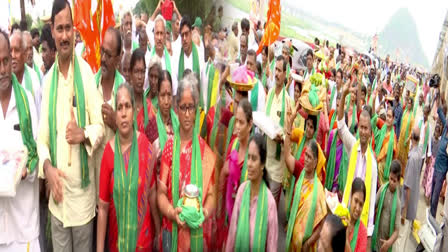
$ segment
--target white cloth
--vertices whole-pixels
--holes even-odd
[[[377,167],[377,163],[375,159],[372,165],[371,189],[372,188],[370,195],[370,205],[368,222],[367,229],[368,236],[371,236],[373,234],[374,226],[375,202],[376,198],[377,178],[378,174]],[[350,132],[347,127],[344,117],[338,121],[338,133],[345,147],[350,158],[351,153],[353,147],[357,140]],[[355,174],[354,178],[360,177],[361,179],[365,180],[366,174],[367,162],[367,158],[365,153],[361,153],[361,145],[358,145],[358,153]],[[348,184],[353,182],[347,181]]]
[[[423,150],[424,143],[426,130],[426,126],[422,118],[419,122],[419,127],[421,123],[420,133],[420,137],[419,144],[421,146],[422,150],[422,159],[426,157],[430,157],[432,156],[431,147],[432,146],[431,143],[431,127],[428,121],[429,132],[427,142],[427,151],[425,150]]]
[[[149,19],[146,25],[146,33],[151,46],[154,46],[155,44],[154,33],[153,29],[154,31],[155,22]]]
[[[258,102],[256,111],[261,112],[265,112],[266,100],[266,94],[263,85],[261,81],[257,79],[258,83]],[[250,102],[251,100],[251,95],[252,91],[249,91],[248,94],[248,98]]]
[[[23,242],[13,242],[9,244],[0,244],[0,252],[22,251],[24,251],[41,252],[40,244],[38,238],[36,238],[31,241],[22,243]]]
[[[173,74],[172,79],[174,79],[174,78],[178,79],[178,71],[180,60],[181,48],[180,46],[179,50],[173,52],[173,57],[171,63],[172,70]],[[193,71],[193,51],[187,56],[185,52],[184,55],[184,70],[189,69]],[[205,70],[204,66],[204,62],[203,58],[204,58],[199,49],[199,47],[196,47],[198,51],[198,55],[199,59],[198,58],[199,64],[199,70],[200,68],[199,78],[202,74],[200,73]],[[177,95],[177,83],[173,83],[173,95]]]
[[[17,187],[15,197],[0,197],[0,252],[4,249],[11,251],[19,251],[17,250],[9,250],[9,244],[14,243],[26,243],[38,239],[39,233],[39,186],[37,176],[38,167],[37,166],[32,174],[28,174],[24,180],[20,181]],[[11,88],[11,96],[5,118],[2,106],[0,106],[0,150],[9,149],[18,149],[23,147],[22,137],[20,131],[14,130],[14,126],[19,124],[19,118],[14,93]],[[25,90],[28,100],[34,138],[37,136],[37,115],[36,108],[32,101],[32,97],[31,93]]]
[[[29,102],[34,101],[35,107],[37,110],[37,115],[38,121],[40,117],[41,97],[42,97],[41,90],[41,85],[38,77],[36,72],[25,64],[25,69],[26,67],[28,72],[29,71],[31,77],[33,93],[32,95],[32,99],[29,99]],[[22,85],[25,89],[25,71],[22,77],[22,80],[18,80]]]

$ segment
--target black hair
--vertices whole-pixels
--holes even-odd
[[[277,56],[276,60],[278,61],[282,61],[283,63],[283,71],[286,71],[287,67],[287,63],[284,57],[282,56],[284,55],[280,55],[278,56]]]
[[[139,48],[137,48],[132,54],[130,62],[130,70],[131,72],[134,68],[136,63],[141,60],[143,61],[145,67],[144,68],[146,69],[145,57],[145,53]]]
[[[0,29],[0,35],[4,35],[3,36],[7,42],[8,51],[11,51],[9,36],[8,35],[4,30]]]
[[[248,99],[245,98],[241,100],[238,105],[238,108],[242,108],[243,111],[245,115],[246,120],[248,123],[252,122],[253,118],[252,113],[252,106]]]
[[[39,30],[36,28],[32,28],[30,32],[33,39],[37,36],[38,37],[40,37]]]
[[[390,172],[395,175],[399,178],[400,178],[401,174],[401,164],[399,160],[396,159],[392,161],[390,168]]]
[[[267,154],[266,141],[266,137],[259,133],[256,133],[252,135],[249,140],[249,145],[252,141],[253,142],[257,145],[259,153],[260,159],[260,163],[264,165],[266,165]],[[269,187],[269,182],[266,169],[264,169],[263,174],[263,179],[267,186]]]
[[[190,75],[188,74],[192,73],[192,70],[188,68],[184,70],[183,75],[183,76]]]
[[[320,45],[320,41],[316,36],[315,41],[314,39],[315,44]]]
[[[335,69],[331,69],[331,72],[334,77],[336,77],[336,70]]]
[[[336,71],[335,78],[338,72],[339,73],[340,73],[342,79],[344,75],[342,69],[340,68]]]
[[[19,24],[15,23],[11,26],[11,34],[15,33],[14,32],[14,30],[20,30],[20,28]]]
[[[318,131],[317,130],[317,116],[313,115],[308,115],[307,119],[305,121],[305,129],[306,127],[306,121],[311,120],[312,120],[313,128],[314,128],[314,132]]]
[[[315,141],[317,140],[311,139],[308,144],[308,148],[309,146],[311,150],[315,159],[317,160],[318,158],[319,151],[317,142]]]
[[[369,114],[369,111],[367,109],[363,109],[361,112],[360,117],[361,119],[361,116],[366,117],[367,117],[367,118],[369,121],[368,125],[369,125],[370,130],[372,130],[372,127],[370,122],[371,120],[371,112],[372,114],[371,110]],[[372,108],[369,105],[370,109]]]
[[[67,7],[69,8],[70,15],[71,19],[69,20],[73,20],[71,7],[68,1],[66,0],[55,0],[53,3],[52,11],[51,16],[51,22],[54,26],[54,20],[56,15],[58,14]]]
[[[268,54],[268,47],[267,46],[263,46],[262,52],[263,51],[267,56]]]
[[[261,78],[262,70],[262,66],[261,62],[257,61],[256,63],[257,73],[260,74],[259,78]]]
[[[306,57],[310,56],[313,57],[314,57],[314,53],[313,53],[312,49],[308,49],[306,53]]]
[[[325,222],[329,224],[331,231],[330,229],[331,239],[331,247],[333,251],[344,251],[345,247],[346,239],[346,228],[343,223],[340,217],[337,216],[333,214],[330,214],[326,216]]]
[[[110,26],[107,30],[106,32],[112,32],[114,36],[117,43],[117,47],[116,52],[117,55],[120,55],[122,50],[122,42],[121,35],[119,30],[114,28],[115,27]]]
[[[256,60],[257,53],[256,55],[256,53],[253,49],[249,49],[247,52],[247,56],[251,56],[255,57],[255,62]]]
[[[243,98],[248,98],[248,91],[242,91],[236,90],[236,93],[240,94]]]
[[[354,179],[352,185],[351,195],[353,195],[358,192],[362,192],[363,194],[363,199],[365,202],[366,194],[366,187],[364,181],[359,177],[358,177]]]
[[[362,85],[361,88],[361,93],[367,94],[367,90],[366,86]]]
[[[258,148],[260,157],[260,161],[262,164],[266,164],[267,154],[266,142],[266,138],[262,135],[260,133],[256,133],[250,137],[249,143],[253,141],[254,142],[255,142]]]
[[[158,92],[160,92],[162,82],[165,81],[165,80],[169,82],[171,89],[172,87],[172,80],[171,75],[167,70],[163,70],[159,76],[158,83]]]
[[[386,115],[388,111],[391,110],[392,112],[392,117],[395,117],[395,111],[392,106],[388,106],[386,111]]]
[[[372,107],[369,105],[365,105],[363,108],[363,110],[367,111],[369,113],[370,119],[372,117],[373,111]]]
[[[248,19],[247,18],[243,18],[241,21],[241,30],[244,32],[250,29],[250,24]]]
[[[187,26],[190,31],[192,30],[192,26],[190,17],[188,15],[184,15],[182,18],[180,25],[180,29],[181,31],[183,27],[186,26]]]
[[[45,24],[42,29],[42,31],[40,37],[40,41],[42,44],[45,40],[47,42],[48,46],[51,50],[56,51],[56,47],[55,42],[53,36],[52,38],[51,28],[50,24]]]

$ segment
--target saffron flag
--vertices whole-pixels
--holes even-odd
[[[269,2],[267,16],[267,20],[265,30],[261,41],[258,48],[257,53],[258,54],[261,52],[264,46],[268,46],[275,42],[277,39],[280,33],[281,11],[280,0],[270,0]]]
[[[82,56],[90,66],[93,72],[97,72],[100,66],[101,59],[100,50],[100,46],[106,30],[111,26],[115,26],[115,21],[112,4],[111,0],[76,0],[74,3],[74,27],[79,31],[85,46],[85,50]],[[92,6],[96,6],[96,8],[92,15]]]

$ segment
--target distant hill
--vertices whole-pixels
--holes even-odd
[[[429,68],[429,62],[423,51],[417,30],[415,22],[408,9],[406,8],[400,9],[393,15],[385,26],[383,30],[379,35],[378,45],[380,46],[380,55],[384,56],[390,53],[391,59],[396,60],[397,47],[399,51],[399,61],[403,62],[407,62],[412,64],[421,65],[426,68]]]

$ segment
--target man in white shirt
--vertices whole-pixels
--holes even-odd
[[[25,45],[23,37],[23,32],[16,29],[10,38],[11,53],[12,59],[12,72],[16,75],[17,79],[22,85],[25,89],[29,91],[32,95],[35,106],[38,110],[37,112],[39,117],[40,104],[41,102],[41,94],[39,78],[38,77],[34,70],[29,67],[25,64],[26,58]]]
[[[34,56],[33,43],[31,33],[27,31],[24,31],[23,33],[23,37],[26,55],[26,60],[25,60],[27,65],[34,70],[38,77],[40,82],[43,76],[41,71],[40,68],[41,65],[37,65],[34,60],[35,57]]]
[[[173,73],[178,80],[182,79],[184,70],[189,69],[195,73],[198,78],[201,76],[201,72],[203,68],[204,61],[203,60],[203,55],[201,55],[199,49],[192,41],[192,26],[190,18],[184,15],[180,27],[182,43],[182,47],[178,51],[174,51],[174,55],[172,63],[174,63]],[[173,84],[173,95],[176,95],[177,91],[177,86],[175,89]]]
[[[37,115],[35,106],[32,100],[31,94],[23,88],[13,76],[11,71],[12,65],[11,50],[6,33],[0,31],[0,62],[2,62],[0,69],[0,140],[0,151],[9,150],[21,150],[26,142],[28,151],[27,162],[27,166],[22,172],[22,177],[16,188],[16,195],[13,197],[0,197],[0,251],[40,251],[38,236],[39,238],[39,186],[37,176],[37,166],[38,158],[34,138],[37,128]],[[25,106],[27,102],[29,106]]]
[[[172,25],[172,40],[171,38],[172,44],[172,50],[173,52],[177,52],[182,46],[182,41],[180,33],[180,28],[181,16],[178,15],[180,14],[174,13],[173,13],[171,25]]]
[[[172,59],[166,47],[166,37],[167,39],[166,30],[166,24],[165,20],[161,15],[157,15],[152,22],[152,16],[148,23],[146,30],[150,41],[153,46],[150,53],[150,59],[156,57],[161,62],[161,66],[163,70],[167,70],[170,74],[172,78],[172,82],[173,90],[177,90],[177,79],[173,78],[173,70],[172,65],[173,67]],[[147,62],[148,67],[150,62]],[[152,25],[149,24],[152,23]]]

